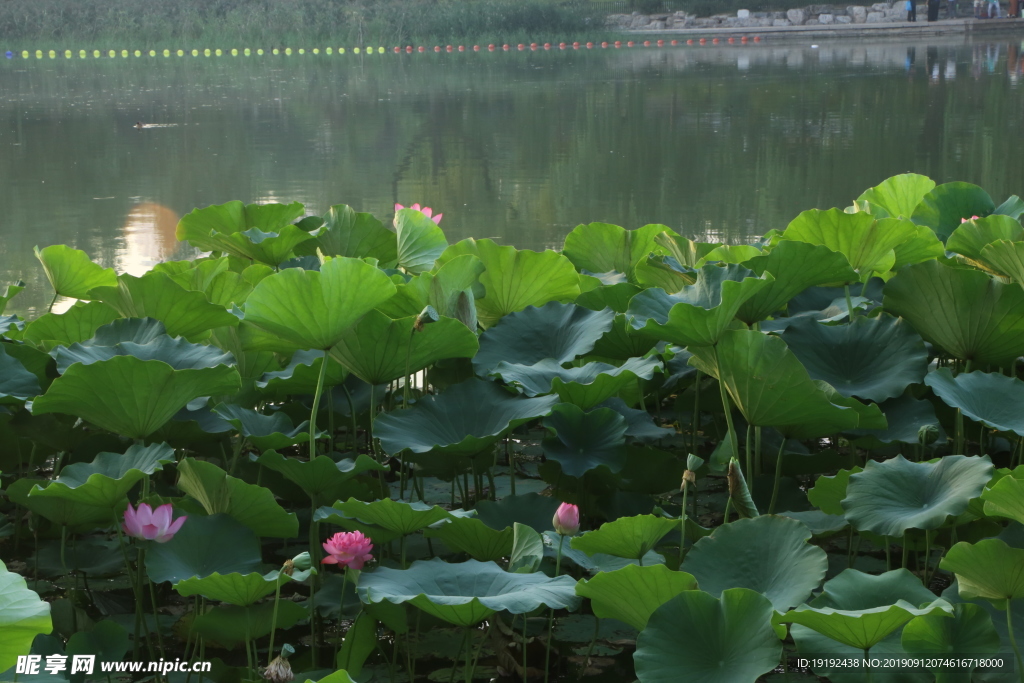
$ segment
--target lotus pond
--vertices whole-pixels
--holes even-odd
[[[65,245],[35,250],[58,307],[31,320],[8,314],[0,319],[2,523],[0,534],[0,680],[108,680],[105,672],[73,672],[62,661],[93,654],[98,662],[210,662],[210,671],[135,675],[167,681],[642,681],[1024,681],[1018,642],[1024,635],[1024,387],[1017,361],[1024,353],[1024,200],[993,198],[978,186],[908,174],[890,178],[841,208],[806,211],[752,245],[695,242],[664,225],[579,224],[558,251],[529,251],[477,238],[450,243],[430,209],[396,207],[392,226],[342,204],[314,217],[300,204],[214,205],[183,216],[176,236],[205,255],[159,264],[142,276],[115,273]],[[843,665],[864,656],[910,660],[899,667]],[[936,655],[968,661],[965,666],[934,665]],[[3,306],[22,289],[13,283],[4,291]]]

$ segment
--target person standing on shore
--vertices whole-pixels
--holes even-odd
[[[948,0],[947,9],[947,19],[953,19],[957,18],[958,11],[957,4],[957,0]]]
[[[981,19],[982,10],[983,2],[985,0],[974,0],[973,6],[974,8],[974,15],[975,19]]]
[[[909,22],[916,22],[916,0],[906,0],[907,20]]]
[[[928,0],[927,11],[927,18],[928,22],[933,22],[938,20],[938,16],[940,4],[940,0]]]

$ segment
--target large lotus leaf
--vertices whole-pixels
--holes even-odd
[[[285,369],[266,372],[255,382],[255,386],[277,395],[314,394],[317,385],[325,353],[321,350],[296,350]],[[333,358],[329,358],[328,365],[324,379],[324,387],[332,387],[343,383],[348,376],[348,371]]]
[[[309,442],[309,422],[306,420],[294,426],[291,419],[284,411],[268,415],[234,404],[221,403],[213,411],[223,418],[260,451],[285,448],[292,445]]]
[[[228,605],[217,606],[196,617],[190,624],[192,635],[203,638],[206,643],[228,648],[236,648],[248,639],[260,638],[269,634],[273,623],[279,629],[288,629],[309,618],[308,610],[300,604],[283,599],[277,604],[271,601],[247,607]],[[337,676],[331,674],[332,683],[354,683],[346,676],[344,671],[339,671]]]
[[[831,476],[819,476],[814,485],[807,491],[807,496],[810,503],[827,514],[841,516],[846,513],[840,502],[846,497],[850,477],[855,473],[861,472],[862,468],[856,466],[851,469],[844,469]]]
[[[38,594],[28,588],[25,579],[18,574],[8,571],[5,565],[0,564],[0,632],[0,671],[6,671],[14,666],[19,656],[29,653],[33,641],[37,635],[50,633],[53,627],[50,612],[50,604],[41,600]]]
[[[908,394],[884,402],[879,406],[887,422],[887,428],[879,430],[873,429],[863,429],[851,430],[849,433],[858,437],[876,440],[884,444],[898,442],[915,444],[920,442],[921,429],[927,427],[935,427],[939,443],[945,441],[945,433],[936,415],[934,406],[929,400],[919,400]]]
[[[514,496],[507,496],[497,501],[484,500],[477,503],[478,517],[492,528],[500,530],[518,523],[528,526],[540,533],[553,529],[552,519],[560,501],[549,496],[543,496],[537,493],[528,493]]]
[[[158,583],[165,581],[176,583],[194,576],[203,577],[216,573],[225,574],[235,573],[247,574],[259,569],[262,561],[259,540],[252,530],[227,515],[218,514],[209,516],[191,515],[171,540],[161,544],[151,544],[146,554],[146,567],[149,578]]]
[[[745,262],[763,254],[762,250],[752,245],[739,244],[739,245],[719,245],[696,263],[696,269],[711,263],[726,264],[736,264]]]
[[[1024,381],[998,373],[970,372],[953,376],[949,368],[940,368],[925,377],[925,382],[944,403],[959,410],[969,418],[999,431],[1012,431],[1024,437],[1024,418],[1019,409],[1020,402],[1024,399]]]
[[[985,490],[981,497],[984,502],[984,512],[986,516],[1006,517],[1024,525],[1024,482],[1014,476],[1003,476],[990,488]]]
[[[255,572],[242,574],[237,572],[225,573],[215,572],[205,576],[193,576],[174,583],[174,590],[184,597],[201,595],[209,599],[238,606],[248,606],[274,592],[277,585],[286,583],[292,579],[303,580],[310,572],[296,572],[294,577],[276,570],[265,575]]]
[[[493,529],[480,520],[472,517],[453,516],[425,531],[424,535],[429,538],[439,538],[453,550],[466,553],[475,560],[497,562],[512,555],[515,535],[512,528]]]
[[[804,366],[811,378],[828,382],[841,394],[878,402],[901,395],[908,385],[918,383],[924,378],[928,365],[928,355],[923,340],[904,320],[884,315],[870,318],[862,316],[845,325],[823,325],[811,319],[803,319],[789,326],[781,336],[792,352]]]
[[[984,364],[1006,364],[1024,352],[1024,291],[1017,284],[1005,285],[987,274],[976,270],[949,267],[935,260],[904,267],[885,287],[884,300],[885,309],[908,320],[921,336],[957,358]]]
[[[440,360],[450,358],[472,358],[479,348],[476,334],[458,320],[443,317],[417,329],[417,316],[393,320],[380,311],[370,311],[353,327],[343,333],[331,350],[331,356],[368,384],[379,385],[418,371]]]
[[[698,347],[690,350],[695,354],[689,362],[705,372],[723,380],[732,399],[751,425],[776,427],[788,437],[811,438],[856,428],[863,420],[856,409],[836,404],[809,375],[805,368],[780,338],[748,330],[733,330],[725,332],[716,349]],[[871,408],[880,415],[877,406]]]
[[[1008,277],[1018,284],[1024,283],[1024,241],[1013,242],[1006,240],[997,240],[981,248],[980,259],[986,267],[1000,274]]]
[[[756,277],[753,272],[738,265],[731,264],[726,266],[704,266],[698,273],[696,282],[671,295],[660,289],[645,290],[631,299],[627,313],[634,328],[642,330],[652,336],[682,346],[706,346],[716,344],[731,322],[741,305],[774,279],[769,272]]]
[[[858,610],[887,606],[902,600],[919,605],[934,599],[934,594],[929,591],[916,576],[906,569],[901,568],[885,572],[879,575],[871,575],[855,569],[847,569],[825,583],[822,591],[810,604],[814,607],[827,607],[844,610]]]
[[[173,449],[166,442],[147,445],[133,444],[123,453],[100,452],[91,463],[73,463],[63,468],[58,477],[45,488],[36,487],[29,495],[65,499],[99,507],[113,509],[124,501],[129,491],[141,480],[175,460]]]
[[[551,301],[570,301],[580,294],[579,276],[569,259],[553,251],[536,252],[528,250],[517,250],[511,246],[501,246],[488,239],[476,240],[467,238],[446,249],[440,260],[442,264],[464,254],[471,254],[480,258],[486,268],[480,279],[486,291],[485,297],[476,301],[481,325],[486,328],[493,326],[505,315],[524,309],[528,306],[542,306]]]
[[[590,599],[593,612],[598,618],[613,618],[628,624],[640,631],[644,630],[652,613],[666,602],[683,592],[697,589],[697,579],[684,571],[671,571],[662,563],[650,566],[629,565],[615,571],[599,573],[589,580],[581,580],[576,587],[576,593],[581,596]]]
[[[658,235],[669,230],[665,225],[649,224],[635,230],[627,230],[618,226],[602,223],[580,224],[566,236],[562,252],[578,270],[586,270],[596,274],[614,271],[624,274],[631,282],[635,282],[634,270],[637,263],[643,260],[656,248],[655,239]]]
[[[173,338],[167,335],[160,335],[141,344],[130,340],[113,342],[105,341],[98,337],[66,347],[59,346],[50,353],[56,360],[58,372],[64,373],[71,364],[78,363],[89,364],[110,359],[119,356],[131,356],[144,361],[161,361],[169,365],[175,370],[210,368],[220,365],[235,365],[235,360],[232,355],[214,346],[194,344],[182,338]],[[122,319],[102,328],[97,332],[101,334],[104,329],[130,320]],[[144,321],[156,322],[150,319]]]
[[[572,403],[584,409],[588,409],[617,394],[627,387],[635,385],[639,378],[650,379],[661,366],[661,362],[655,357],[644,358],[636,357],[628,360],[619,367],[595,361],[578,367],[563,368],[555,359],[547,359],[532,365],[515,365],[500,361],[491,374],[501,377],[507,383],[518,385],[526,395],[531,397],[555,392],[563,402]]]
[[[719,244],[695,242],[674,233],[670,230],[666,230],[655,237],[655,243],[662,248],[679,264],[684,267],[693,269],[708,254],[720,246]]]
[[[373,524],[402,535],[411,534],[442,520],[448,519],[451,515],[445,510],[437,506],[430,506],[420,502],[408,503],[387,498],[367,503],[351,497],[348,501],[334,503],[333,508],[340,511],[347,516],[369,524]]]
[[[287,458],[275,451],[266,451],[256,460],[259,464],[283,475],[298,486],[315,501],[336,500],[336,494],[354,477],[366,471],[386,471],[387,467],[378,463],[367,455],[359,454],[355,460],[347,459],[336,461],[325,455],[318,456],[312,461],[299,460],[295,458]]]
[[[674,427],[670,426],[663,427],[656,424],[653,415],[645,410],[630,408],[621,398],[615,397],[603,402],[596,407],[601,408],[608,408],[618,413],[625,418],[626,424],[625,435],[630,438],[630,442],[641,443],[651,443],[672,436],[675,432]]]
[[[26,326],[23,337],[24,340],[46,349],[51,348],[56,345],[68,345],[86,340],[92,337],[98,328],[116,319],[119,315],[111,306],[98,302],[78,302],[63,313],[47,313],[32,321]]]
[[[902,599],[891,605],[855,610],[842,610],[829,607],[812,607],[803,605],[776,618],[779,623],[799,624],[850,647],[866,651],[915,617],[929,614],[936,611],[951,613],[953,607],[941,598],[919,608]]]
[[[928,226],[916,225],[916,231],[912,237],[899,245],[894,249],[895,257],[895,262],[892,268],[893,271],[898,271],[904,266],[945,257],[945,246]]]
[[[169,335],[196,339],[215,327],[238,325],[238,319],[223,307],[209,302],[203,293],[185,290],[164,273],[151,272],[139,278],[126,274],[119,276],[117,286],[95,288],[90,294],[91,298],[99,299],[113,308],[124,318],[142,318],[149,317],[162,321]]]
[[[483,296],[483,288],[479,281],[485,267],[482,261],[475,256],[467,254],[447,261],[434,272],[429,282],[428,303],[442,316],[457,319],[475,333],[478,326],[475,300],[477,293]]]
[[[390,543],[395,540],[401,538],[402,534],[396,531],[391,531],[375,525],[362,522],[345,514],[333,507],[322,506],[313,513],[313,522],[323,522],[338,526],[348,531],[359,531],[372,540],[374,544],[379,546]]]
[[[557,397],[525,398],[512,394],[491,382],[479,379],[471,379],[451,387],[441,394],[423,397],[411,409],[387,413],[377,418],[374,425],[374,433],[387,453],[394,454],[408,448],[414,453],[442,452],[467,456],[475,455],[492,445],[512,429],[531,420],[548,414],[557,401]]]
[[[541,307],[531,306],[506,316],[496,325],[485,331],[480,338],[480,350],[473,359],[474,370],[482,376],[501,362],[523,365],[531,365],[545,359],[552,359],[560,364],[572,361],[579,356],[589,353],[600,338],[611,329],[615,313],[610,310],[589,310],[573,304],[550,302]]]
[[[27,369],[20,360],[7,353],[5,345],[0,345],[0,403],[21,403],[42,393],[38,377]]]
[[[702,591],[685,591],[665,603],[651,615],[646,628],[638,637],[634,661],[639,683],[753,683],[762,675],[778,667],[783,647],[771,624],[772,604],[764,597],[746,588],[727,589],[719,599]]]
[[[590,555],[601,553],[623,558],[639,560],[658,544],[660,540],[670,532],[679,528],[679,521],[653,515],[639,515],[630,517],[625,517],[603,524],[599,529],[587,532],[572,539],[570,544],[572,548]]]
[[[394,223],[397,235],[397,264],[410,273],[419,273],[431,270],[435,262],[447,248],[448,244],[443,232],[434,222],[419,210],[411,209],[402,209],[396,212]]]
[[[846,213],[840,209],[836,208],[825,211],[814,209],[803,212],[790,223],[782,235],[783,239],[795,240],[824,246],[845,256],[853,268],[863,279],[874,273],[883,273],[891,269],[895,261],[894,248],[912,238],[916,232],[914,224],[908,219],[886,218],[879,220],[867,212]]]
[[[32,414],[63,413],[77,416],[107,430],[132,438],[143,438],[156,431],[191,400],[197,397],[233,393],[240,387],[240,377],[234,368],[222,365],[211,368],[176,370],[162,361],[145,361],[129,356],[120,356],[87,365],[77,363],[69,367],[64,374],[53,382],[45,394],[33,401]]]
[[[104,268],[92,262],[86,252],[59,244],[46,247],[41,250],[37,247],[33,248],[35,255],[42,265],[48,279],[56,294],[77,299],[85,299],[90,298],[89,292],[96,287],[117,286],[117,275],[113,268]]]
[[[985,246],[998,240],[1013,242],[1018,242],[1024,239],[1024,229],[1018,221],[1008,216],[996,215],[991,215],[986,217],[967,221],[956,228],[946,242],[946,249],[975,261],[983,261],[982,252]]]
[[[935,182],[926,176],[912,173],[907,173],[890,177],[878,185],[865,191],[858,197],[857,202],[868,202],[872,213],[880,218],[889,217],[911,217],[923,198],[936,186]],[[882,209],[881,213],[875,209]]]
[[[566,576],[551,578],[542,573],[523,574],[506,572],[494,563],[471,560],[461,563],[448,563],[436,558],[429,561],[416,561],[406,570],[382,568],[362,574],[357,588],[362,602],[372,604],[386,600],[395,604],[410,603],[431,615],[459,626],[472,626],[497,611],[506,610],[513,614],[529,613],[541,607],[575,610],[581,601],[575,594],[575,580]]]
[[[981,598],[990,601],[999,609],[1004,609],[1008,600],[1024,597],[1024,549],[1013,548],[1001,539],[986,539],[974,544],[960,542],[952,546],[940,562],[940,568],[955,574],[959,587],[960,597],[968,600]]]
[[[1018,195],[1012,195],[996,208],[992,213],[1009,216],[1015,219],[1019,219],[1024,212],[1024,201]]]
[[[354,211],[350,206],[341,204],[332,206],[324,216],[325,225],[319,231],[315,240],[303,243],[296,248],[296,253],[313,254],[318,250],[326,256],[342,256],[360,259],[367,258],[376,258],[382,267],[392,267],[398,260],[396,233],[388,229],[371,214]]]
[[[991,198],[981,187],[965,182],[951,182],[937,186],[924,196],[912,215],[912,219],[916,224],[929,226],[944,242],[960,224],[963,218],[969,219],[973,216],[986,216],[994,211],[995,205]]]
[[[239,200],[195,210],[180,219],[176,232],[177,239],[187,241],[202,251],[219,251],[243,258],[257,261],[276,267],[290,256],[298,244],[314,238],[313,234],[296,225],[290,224],[304,214],[304,207],[301,203],[283,204],[244,205]]]
[[[615,474],[621,470],[626,461],[625,435],[627,428],[626,418],[610,408],[599,408],[586,412],[573,404],[560,404],[553,407],[551,414],[544,419],[544,424],[553,434],[543,440],[541,446],[546,457],[559,463],[562,473],[572,477],[582,477],[586,472],[603,466]]]
[[[759,276],[768,271],[775,279],[744,302],[736,313],[737,318],[748,324],[759,322],[783,308],[793,297],[811,287],[856,280],[857,276],[845,256],[824,246],[793,240],[783,240],[767,254],[756,256],[742,264]]]
[[[949,516],[958,516],[966,510],[969,502],[980,495],[991,478],[993,467],[988,457],[950,455],[933,462],[911,462],[899,455],[895,458],[882,462],[869,460],[864,471],[851,475],[847,489],[847,496],[842,502],[846,517],[857,530],[869,531],[885,536],[900,537],[909,529],[938,529]]]
[[[19,281],[14,284],[4,285],[0,286],[0,315],[6,310],[6,307],[12,298],[25,289],[25,284],[23,281]]]
[[[766,596],[777,611],[784,611],[800,604],[818,587],[825,576],[828,560],[825,551],[807,542],[812,534],[805,524],[789,518],[767,515],[737,521],[720,526],[707,536],[697,541],[687,554],[681,568],[695,577],[701,589],[715,596],[730,588],[749,588]]]
[[[952,618],[937,613],[916,617],[906,624],[901,635],[902,647],[909,655],[927,657],[959,657],[982,656],[998,652],[1001,643],[999,634],[994,627],[992,617],[979,605],[963,603],[954,605]],[[937,683],[970,683],[972,667],[967,667],[956,670],[941,667],[934,669]]]
[[[259,535],[277,538],[294,538],[298,533],[298,522],[295,514],[287,512],[278,504],[270,490],[228,475],[225,471],[209,462],[187,458],[178,463],[178,487],[201,505],[208,515],[224,513],[241,522]]]
[[[394,294],[395,286],[383,271],[361,260],[338,257],[326,261],[319,271],[308,271],[296,268],[286,269],[262,280],[253,290],[246,302],[244,320],[287,342],[305,349],[329,349],[341,340],[345,332],[361,317]]]
[[[101,527],[109,526],[115,514],[109,508],[96,506],[65,498],[31,495],[37,488],[47,482],[36,479],[23,478],[13,481],[6,489],[7,497],[13,502],[31,510],[34,514],[49,520],[59,526],[66,526],[70,532],[86,531]]]
[[[635,270],[636,280],[643,289],[659,288],[670,294],[674,294],[687,285],[692,285],[696,280],[697,272],[691,268],[683,266],[672,256],[653,255],[636,265]],[[702,245],[703,246],[714,247],[718,245]]]

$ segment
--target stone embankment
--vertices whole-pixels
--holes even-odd
[[[682,12],[653,14],[647,15],[637,13],[612,15],[607,18],[608,26],[615,29],[652,31],[659,30],[731,28],[752,28],[852,24],[875,24],[907,22],[907,14],[905,0],[898,0],[892,3],[877,3],[867,6],[810,5],[804,8],[768,12],[753,12],[746,10],[739,10],[736,15],[714,15],[710,17],[699,17]],[[970,12],[971,8],[966,0],[961,0],[962,11]],[[925,5],[919,2],[919,19],[924,19]]]

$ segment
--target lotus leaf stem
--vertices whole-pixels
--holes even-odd
[[[931,543],[932,539],[930,530],[925,529],[925,548],[924,563],[923,580],[925,587],[928,587],[929,581]]]
[[[886,571],[892,571],[891,554],[891,540],[888,536],[884,536],[885,545],[886,561]]]
[[[550,662],[551,644],[553,636],[553,630],[554,608],[549,608],[548,635],[546,644],[545,663],[545,683],[548,683],[550,672]],[[565,539],[564,535],[559,534],[559,543],[557,547],[556,557],[555,578],[560,577],[560,567],[563,544]]]
[[[768,514],[773,514],[774,512],[780,486],[782,467],[785,450],[786,438],[783,436],[777,456],[774,480],[773,485],[772,495],[768,510]]]
[[[845,284],[844,289],[845,297],[848,309],[848,314],[850,322],[852,322],[855,316],[855,312],[852,303],[850,292],[849,284]]]
[[[67,575],[68,571],[65,559],[65,553],[67,534],[67,524],[61,524],[60,558],[63,573]]]
[[[493,619],[488,621],[488,625],[483,637],[478,644],[473,655],[471,665],[469,655],[470,650],[467,647],[467,669],[465,673],[465,677],[466,683],[471,683],[480,656],[484,645],[489,639],[493,623]]]
[[[697,447],[698,432],[700,424],[700,403],[701,371],[697,369],[694,387],[694,399],[693,416],[691,426],[691,445],[690,452],[697,453]]]
[[[762,426],[755,426],[754,430],[755,436],[755,467],[758,474],[763,473],[762,446]]]
[[[719,367],[719,385],[722,403],[725,414],[728,434],[731,442],[732,457],[739,459],[738,443],[731,412],[731,406],[725,384],[722,378],[722,373]],[[747,474],[752,476],[752,472]]]
[[[866,683],[873,683],[873,673],[872,669],[870,665],[870,659],[869,648],[864,648],[864,659],[866,660],[867,664],[865,669],[866,673],[865,679]]]
[[[752,426],[748,423],[746,431],[744,448],[745,448],[746,475],[751,478],[752,482],[754,475],[753,462],[752,433]]]
[[[455,658],[453,660],[453,665],[451,669],[448,683],[454,683],[457,662],[461,659],[464,646],[465,648],[470,631],[469,627],[464,627],[464,634]]]
[[[348,577],[347,567],[342,570],[342,586],[339,599],[338,630],[338,639],[336,642],[334,657],[335,666],[337,666],[342,640],[342,624],[344,620],[344,603],[345,593],[347,589]],[[403,560],[403,570],[405,567]]]
[[[524,683],[528,682],[528,650],[527,652],[528,625],[527,614],[523,613],[522,644],[522,657],[523,661],[522,666],[522,675]]]
[[[249,614],[249,606],[245,605],[245,648],[247,660],[247,667],[249,671],[249,675],[252,676],[255,674],[253,666],[252,652],[250,644],[251,642],[251,634]]]
[[[158,606],[155,589],[153,582],[147,580],[146,582],[148,586],[153,611],[158,647],[160,653],[161,659],[165,659],[165,650],[162,635],[162,629],[159,621]]]
[[[1022,683],[1024,683],[1024,662],[1014,634],[1012,619],[1012,608],[1011,601],[1008,600],[1006,606],[1007,631],[1010,642],[1015,655],[1018,675]]]
[[[316,423],[320,400],[324,385],[329,361],[329,354],[330,348],[325,349],[314,395],[311,413],[309,430],[310,452],[309,460],[312,462],[316,457]]]
[[[328,415],[328,452],[333,452],[335,449],[335,443],[334,402],[333,393],[332,389],[327,391]]]
[[[345,384],[341,384],[341,387],[345,393],[349,408],[349,412],[351,420],[351,431],[352,449],[353,453],[358,453],[357,430],[357,418],[351,394],[348,388]]]
[[[274,659],[274,650],[277,622],[278,609],[280,598],[281,574],[279,570],[275,584],[275,593],[272,614],[268,653],[268,663]]]
[[[901,566],[903,569],[907,569],[908,561],[908,551],[909,547],[908,540],[908,534],[905,530],[902,539],[902,557]]]

